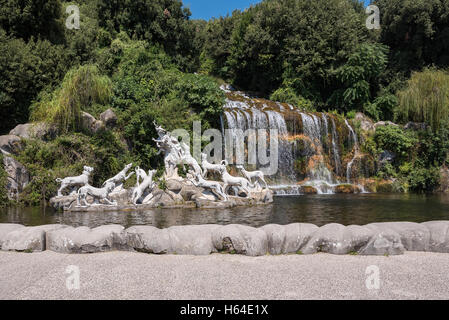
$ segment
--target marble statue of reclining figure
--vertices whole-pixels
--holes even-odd
[[[72,177],[67,177],[63,179],[57,178],[56,181],[61,184],[60,188],[58,190],[58,196],[63,196],[62,192],[65,188],[70,187],[72,188],[72,192],[77,191],[76,188],[79,187],[83,186],[88,185],[89,179],[90,174],[92,173],[94,169],[93,168],[88,166],[84,166],[83,172],[80,176]]]
[[[115,187],[115,182],[105,182],[105,184],[102,188],[98,188],[88,185],[82,187],[78,190],[77,205],[79,208],[83,204],[88,208],[91,204],[87,203],[86,197],[89,195],[94,198],[94,202],[103,200],[110,205],[117,205],[116,201],[112,201],[108,198],[110,194]]]

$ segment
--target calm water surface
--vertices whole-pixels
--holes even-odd
[[[284,197],[276,197],[273,204],[265,206],[243,207],[228,209],[157,209],[140,212],[128,212],[68,213],[56,212],[50,208],[44,210],[40,208],[11,208],[0,210],[0,223],[19,223],[30,226],[57,223],[75,226],[85,226],[94,227],[106,224],[120,224],[126,227],[137,225],[151,225],[161,228],[177,225],[208,224],[228,224],[235,223],[249,225],[256,227],[271,223],[286,224],[298,222],[315,224],[319,226],[329,223],[354,224],[361,225],[374,222],[393,221],[404,221],[421,222],[433,220],[449,220],[449,196],[445,195],[378,194],[360,194],[356,195],[315,195]]]

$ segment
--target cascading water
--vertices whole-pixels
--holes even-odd
[[[225,90],[227,98],[222,119],[222,127],[231,130],[231,139],[236,139],[237,133],[250,129],[276,129],[279,134],[278,165],[279,169],[277,173],[267,178],[272,188],[279,194],[288,195],[301,194],[301,186],[311,186],[319,193],[333,193],[334,188],[342,181],[351,182],[352,169],[356,158],[360,156],[360,152],[357,135],[347,120],[332,114],[302,111],[288,104],[275,102],[257,98],[251,98],[242,93]],[[346,173],[342,169],[344,160],[346,164]],[[352,156],[351,160],[347,162],[348,156]]]

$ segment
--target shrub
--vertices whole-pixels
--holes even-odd
[[[294,89],[290,87],[281,87],[272,93],[270,97],[271,100],[277,101],[290,104],[297,107],[301,110],[310,111],[314,111],[314,109],[311,101],[302,97],[296,93]]]
[[[409,185],[410,190],[416,192],[421,193],[426,192],[432,192],[439,184],[439,169],[435,167],[424,168],[422,167],[415,167],[410,173],[408,177]]]
[[[32,116],[32,120],[39,121],[45,121],[57,125],[59,129],[62,133],[67,133],[68,131],[80,129],[80,114],[82,109],[86,110],[94,103],[103,104],[107,103],[110,98],[112,91],[110,78],[100,75],[96,66],[92,65],[86,65],[69,71],[66,75],[60,87],[50,94],[44,94],[38,102],[33,105]]]
[[[374,137],[374,140],[380,150],[386,150],[392,152],[396,155],[395,163],[399,164],[402,160],[411,158],[411,152],[417,141],[412,132],[407,132],[400,128],[396,126],[390,126],[377,127]]]

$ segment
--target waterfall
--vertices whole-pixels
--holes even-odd
[[[361,156],[357,134],[347,120],[335,115],[322,112],[308,112],[297,108],[289,104],[270,101],[259,98],[252,98],[245,94],[233,91],[226,91],[227,98],[224,108],[222,119],[222,130],[227,129],[231,130],[231,138],[236,139],[237,130],[260,129],[277,129],[279,136],[278,163],[278,172],[271,176],[265,177],[277,194],[288,195],[301,194],[301,186],[311,186],[319,193],[333,193],[334,188],[342,181],[351,182],[351,174],[356,158]],[[346,173],[343,167],[343,160],[348,158],[350,152],[353,158],[346,164]]]
[[[335,121],[332,117],[332,149],[334,158],[335,170],[337,175],[340,175],[341,173],[341,162],[340,158],[337,144],[338,138],[336,130],[336,126]]]
[[[359,153],[359,148],[357,136],[352,128],[346,119],[345,118],[345,123],[349,130],[349,137],[353,144],[354,153],[353,157],[349,163],[348,162],[346,173],[346,179],[347,183],[351,183],[351,173],[353,164],[355,160]]]

